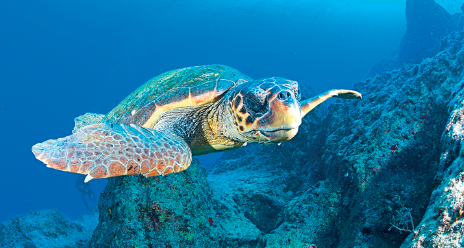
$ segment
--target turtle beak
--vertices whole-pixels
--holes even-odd
[[[272,131],[260,131],[261,135],[266,136],[264,137],[268,138],[271,143],[279,143],[285,141],[287,141],[291,139],[296,135],[298,131],[298,127],[291,129],[283,129]]]

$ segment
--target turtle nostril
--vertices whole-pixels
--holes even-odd
[[[290,98],[291,98],[291,93],[289,92],[281,92],[277,95],[277,99],[281,100],[282,101],[286,100]]]

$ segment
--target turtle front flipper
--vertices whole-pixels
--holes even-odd
[[[331,90],[326,92],[306,100],[302,101],[301,102],[301,116],[302,118],[309,112],[318,105],[323,102],[332,97],[335,97],[343,99],[358,99],[358,100],[362,99],[362,96],[359,92],[350,90]]]
[[[45,163],[49,167],[60,170],[83,174],[87,175],[85,183],[94,178],[103,178],[127,175],[141,174],[148,177],[183,171],[190,165],[192,157],[191,151],[187,144],[179,137],[154,130],[131,125],[131,126],[108,123],[99,123],[84,127],[69,136],[55,140],[50,140],[33,146],[32,150],[37,159]]]

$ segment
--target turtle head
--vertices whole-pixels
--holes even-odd
[[[240,141],[253,143],[272,144],[278,143],[292,139],[297,134],[299,125],[301,124],[300,95],[298,84],[296,81],[289,80],[282,78],[273,77],[264,79],[257,80],[239,85],[233,95],[229,98],[232,110],[234,127],[238,133],[238,137]]]

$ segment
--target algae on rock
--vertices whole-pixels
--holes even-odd
[[[110,178],[107,186],[101,195],[99,203],[100,221],[94,233],[89,247],[159,247],[169,245],[173,247],[219,247],[221,238],[221,226],[217,224],[217,218],[212,209],[213,205],[210,199],[211,192],[206,181],[206,170],[199,165],[198,160],[194,159],[189,169],[179,173],[163,176],[148,178],[141,176],[130,176]]]

